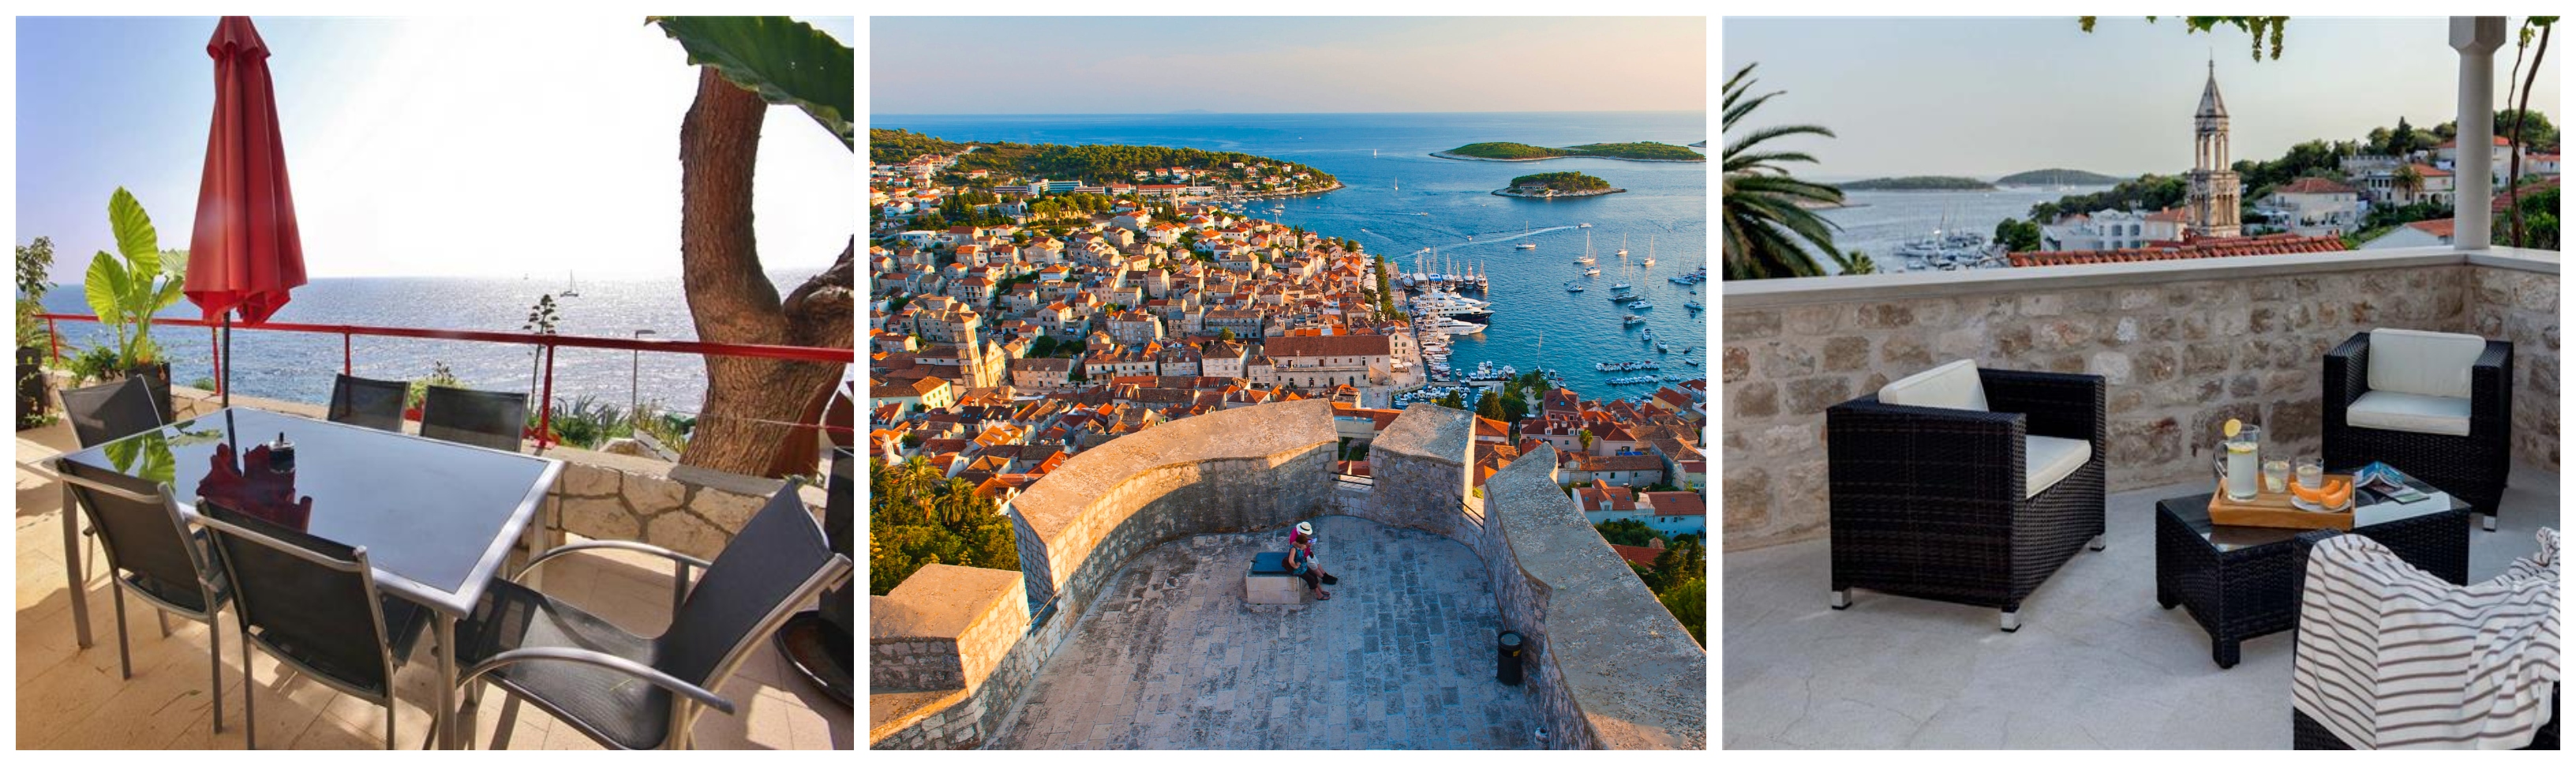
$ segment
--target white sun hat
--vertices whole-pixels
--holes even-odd
[[[1306,522],[1301,522],[1297,524],[1296,529],[1299,533],[1310,536],[1313,534],[1313,529],[1310,523]]]

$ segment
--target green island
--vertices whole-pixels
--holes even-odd
[[[1843,190],[1876,191],[1989,190],[1997,188],[1992,184],[1974,178],[1945,176],[1910,176],[1906,177],[1872,179],[1833,185]]]
[[[2078,170],[2058,168],[2051,168],[2021,172],[2004,176],[1996,181],[1997,185],[2041,185],[2108,186],[2124,180],[2118,177]]]
[[[1308,165],[1238,152],[1213,152],[1194,148],[1139,145],[1074,145],[991,142],[959,143],[901,129],[870,129],[870,162],[880,165],[901,164],[921,155],[955,156],[955,162],[944,171],[959,175],[982,169],[991,180],[1030,179],[1077,180],[1095,183],[1130,182],[1168,183],[1174,180],[1158,175],[1161,168],[1181,168],[1208,171],[1206,175],[1190,178],[1191,183],[1243,184],[1245,193],[1292,194],[1326,191],[1341,187],[1336,177]]]
[[[1593,157],[1645,161],[1706,162],[1705,155],[1682,146],[1652,142],[1599,143],[1559,148],[1508,142],[1484,142],[1469,144],[1442,152],[1433,152],[1432,156],[1452,159],[1498,161],[1533,161],[1564,157]]]
[[[1604,179],[1577,172],[1554,172],[1521,176],[1514,179],[1509,187],[1492,193],[1501,196],[1546,198],[1601,195],[1622,192],[1626,190],[1611,187]]]

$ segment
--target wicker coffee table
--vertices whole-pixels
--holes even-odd
[[[2159,500],[2156,521],[2156,584],[2158,604],[2168,610],[2180,604],[2211,635],[2213,660],[2223,669],[2237,665],[2241,641],[2294,627],[2299,607],[2299,570],[2303,563],[2293,538],[2304,530],[2212,525],[2207,512],[2211,493]],[[2383,544],[2411,564],[2451,582],[2466,584],[2471,506],[2453,496],[2444,495],[2404,506],[2363,504],[2355,511],[2366,524],[2351,531]],[[2430,495],[2439,491],[2419,482],[2414,486]]]

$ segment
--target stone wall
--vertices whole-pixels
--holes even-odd
[[[957,749],[974,747],[1018,693],[1027,673],[1012,674],[1009,658],[1023,641],[1030,621],[1021,579],[1017,572],[933,564],[922,568],[885,596],[871,596],[869,666],[871,701],[870,741],[872,748],[915,749]]]
[[[2320,450],[2322,356],[2355,333],[2384,326],[2482,334],[2517,344],[2517,457],[2556,470],[2556,253],[2505,252],[2478,263],[2445,248],[2003,270],[1983,272],[1771,280],[1726,285],[1722,362],[1725,549],[1736,550],[1823,537],[1827,522],[1824,409],[1875,391],[1887,382],[1952,359],[1973,358],[1980,366],[2099,374],[2108,381],[2110,491],[2206,479],[2219,423],[2231,417],[2266,427],[2266,443],[2311,455]]]
[[[1486,481],[1489,533],[1482,551],[1505,623],[1525,637],[1526,668],[1544,709],[1551,749],[1706,749],[1708,656],[1585,519],[1572,498],[1556,484],[1556,450],[1543,447],[1514,461]]]
[[[2559,465],[2559,278],[2555,270],[2533,272],[2508,261],[2493,267],[2472,267],[2469,331],[2489,338],[2511,340],[2516,349],[2513,412],[2514,452],[2520,460],[2555,471]]]
[[[1472,460],[1473,414],[1467,412],[1423,403],[1406,408],[1372,443],[1368,458],[1372,484],[1367,502],[1352,504],[1347,513],[1388,525],[1423,530],[1455,539],[1472,550],[1480,549],[1483,525],[1469,521],[1461,506],[1469,494],[1468,466]]]
[[[1034,603],[1057,605],[1053,620],[1076,620],[1100,583],[1136,552],[1190,535],[1278,528],[1328,509],[1334,490],[1333,459],[1337,442],[1327,401],[1307,400],[1228,410],[1166,423],[1077,454],[1013,501],[1012,507],[1022,535],[1022,562]]]

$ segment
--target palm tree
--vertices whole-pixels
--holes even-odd
[[[1858,275],[1879,273],[1874,261],[1863,251],[1856,249],[1849,251],[1848,255],[1829,250],[1828,255],[1835,263],[1839,272],[1846,275]]]
[[[2395,191],[2411,202],[2415,196],[2421,192],[2424,186],[2424,176],[2410,164],[2401,166],[2393,172],[2391,181]]]
[[[1772,139],[1805,134],[1835,137],[1831,130],[1814,124],[1762,127],[1728,142],[1723,151],[1722,205],[1724,236],[1722,247],[1725,280],[1824,275],[1816,259],[1799,244],[1802,240],[1825,253],[1840,253],[1833,240],[1835,226],[1798,203],[1840,203],[1844,197],[1839,189],[1797,179],[1777,163],[1817,161],[1805,152],[1758,151],[1757,146]],[[1748,64],[1732,75],[1725,86],[1722,130],[1732,134],[1738,122],[1781,90],[1746,98],[1755,64]]]

